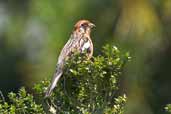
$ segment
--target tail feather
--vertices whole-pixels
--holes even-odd
[[[51,94],[53,90],[56,86],[58,81],[63,73],[63,71],[61,70],[57,70],[57,72],[55,73],[50,86],[49,87],[45,95],[45,98],[49,97]]]

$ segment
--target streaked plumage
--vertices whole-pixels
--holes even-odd
[[[70,38],[63,48],[59,56],[56,68],[56,70],[53,77],[50,85],[46,93],[45,97],[49,97],[51,94],[53,90],[57,84],[58,81],[63,73],[63,67],[67,58],[69,58],[74,51],[82,52],[86,50],[88,58],[91,58],[93,54],[93,45],[92,41],[90,37],[91,30],[95,25],[90,22],[91,21],[85,20],[80,20],[75,24],[74,29],[70,37]]]

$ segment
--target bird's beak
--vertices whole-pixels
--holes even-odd
[[[91,23],[89,23],[89,26],[92,28],[96,27],[95,24]]]

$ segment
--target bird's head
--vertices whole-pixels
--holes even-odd
[[[77,22],[74,27],[75,30],[80,32],[81,33],[86,33],[90,34],[92,28],[96,27],[95,26],[94,24],[87,20],[81,20]]]

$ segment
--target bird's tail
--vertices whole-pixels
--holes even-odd
[[[59,67],[54,75],[50,85],[48,88],[47,93],[46,91],[45,98],[46,98],[50,96],[53,90],[57,84],[58,81],[63,73],[63,70],[60,68]]]

